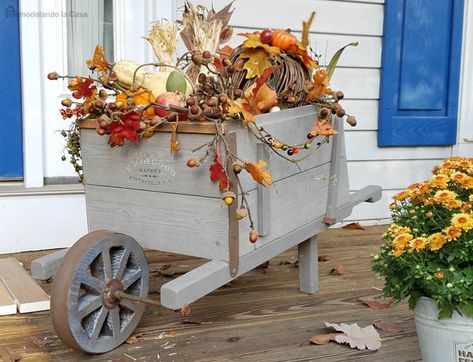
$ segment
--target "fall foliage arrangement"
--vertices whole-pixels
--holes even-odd
[[[409,297],[409,306],[413,310],[419,297],[426,296],[435,300],[439,308],[439,318],[450,318],[454,310],[473,318],[473,159],[454,157],[446,160],[439,166],[434,168],[432,177],[424,182],[416,183],[394,196],[394,201],[391,205],[393,222],[384,236],[387,241],[381,248],[380,254],[373,256],[373,269],[385,278],[384,294],[398,301]]]
[[[107,137],[111,147],[121,146],[126,142],[135,143],[152,136],[165,122],[171,128],[170,153],[179,153],[179,126],[182,122],[209,123],[215,125],[215,136],[212,141],[194,149],[195,156],[187,161],[188,168],[201,167],[209,156],[212,162],[209,168],[211,181],[218,183],[223,202],[228,205],[239,202],[235,217],[239,220],[248,217],[250,222],[249,240],[254,243],[258,239],[245,193],[240,184],[240,174],[244,171],[257,182],[265,186],[273,184],[267,162],[261,160],[251,161],[238,158],[229,148],[223,127],[225,122],[241,122],[258,141],[263,143],[276,155],[296,164],[310,155],[329,140],[336,132],[332,127],[332,116],[344,117],[351,126],[356,124],[355,118],[346,114],[339,102],[343,97],[343,92],[330,90],[329,83],[341,54],[347,46],[357,46],[351,43],[337,51],[326,67],[320,67],[319,56],[312,51],[309,42],[309,30],[314,19],[315,12],[303,23],[301,40],[288,30],[277,29],[238,34],[246,39],[235,49],[222,45],[232,37],[232,28],[228,25],[233,11],[230,4],[218,11],[186,2],[182,20],[172,23],[164,20],[154,23],[148,35],[144,37],[151,45],[157,58],[157,63],[139,64],[130,60],[123,60],[112,63],[105,58],[103,48],[98,44],[92,58],[86,62],[92,72],[91,77],[60,75],[55,72],[48,74],[49,80],[67,79],[71,97],[62,100],[61,116],[73,120],[69,129],[61,131],[67,142],[65,150],[81,180],[82,174],[79,127],[77,122],[86,119],[96,119],[98,135]],[[294,144],[287,143],[277,135],[272,135],[257,124],[256,116],[263,113],[280,111],[309,104],[316,106],[317,114],[313,128],[307,130],[307,137]],[[176,45],[179,34],[188,51],[176,59]],[[241,190],[240,196],[234,193],[228,172],[233,172]]]

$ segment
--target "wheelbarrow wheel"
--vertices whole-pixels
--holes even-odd
[[[52,289],[51,300],[51,316],[54,328],[60,339],[69,347],[89,353],[95,354],[102,353],[112,350],[122,344],[133,332],[139,323],[144,311],[145,306],[141,303],[118,298],[114,295],[121,292],[140,297],[148,297],[148,267],[143,250],[137,242],[129,236],[108,231],[96,231],[88,234],[77,241],[66,254],[57,272]]]

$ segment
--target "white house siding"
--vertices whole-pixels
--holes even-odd
[[[342,102],[348,113],[357,116],[358,124],[354,129],[346,125],[346,147],[351,191],[355,191],[369,184],[377,184],[383,186],[383,199],[375,204],[362,204],[357,207],[347,221],[360,220],[367,224],[371,223],[386,222],[389,218],[389,205],[392,195],[413,183],[429,177],[431,169],[443,159],[458,154],[473,158],[473,148],[464,142],[454,147],[413,147],[377,148],[379,88],[380,80],[384,0],[337,1],[333,0],[299,0],[295,1],[279,0],[234,0],[235,10],[230,24],[235,27],[235,33],[252,31],[264,28],[290,28],[294,33],[300,34],[302,20],[306,20],[313,10],[317,13],[312,26],[311,45],[321,56],[321,63],[326,65],[337,49],[350,42],[359,41],[358,48],[347,48],[340,61],[331,83],[332,89],[343,90],[346,98]],[[472,79],[472,54],[468,65],[464,65],[463,76]],[[459,124],[461,141],[467,128],[473,136],[473,128],[470,121],[468,126]],[[228,0],[213,0],[214,7],[218,9],[226,4]],[[472,111],[471,98],[467,98],[471,100],[462,102],[464,108]],[[468,11],[472,13],[471,0],[465,2]],[[232,40],[231,45],[235,45],[241,42],[243,38]],[[471,87],[470,83],[464,81],[463,87]],[[211,5],[212,1],[204,1],[205,5]],[[465,22],[469,19],[465,13]]]

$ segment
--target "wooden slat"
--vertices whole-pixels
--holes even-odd
[[[452,154],[452,147],[389,147],[379,148],[377,145],[377,131],[360,131],[358,132],[346,132],[347,159],[348,161],[355,160],[359,161],[364,160],[392,160],[399,159],[403,160],[422,159],[442,159],[450,157]]]
[[[0,316],[5,315],[7,315],[16,314],[17,306],[14,299],[13,299],[5,285],[2,279],[0,277]]]
[[[235,11],[229,24],[238,27],[253,27],[257,24],[264,24],[265,27],[298,30],[302,30],[302,21],[307,19],[311,11],[316,11],[317,13],[313,26],[317,31],[329,33],[342,34],[371,35],[382,35],[384,5],[358,2],[349,2],[325,0],[299,0],[295,3],[290,1],[255,0],[236,0],[234,3]],[[227,0],[204,0],[199,2],[209,7],[214,4],[215,9],[219,9],[228,4]]]
[[[15,258],[2,258],[0,261],[0,277],[10,292],[16,303],[20,313],[25,313],[37,311],[48,310],[49,308],[49,297],[37,283],[36,283]]]
[[[213,124],[209,122],[179,122],[178,127],[178,132],[181,133],[209,134],[215,134],[215,128]],[[97,120],[93,119],[85,119],[77,122],[79,127],[85,129],[95,129],[97,126]],[[168,133],[172,132],[171,124],[167,123],[164,123],[155,128],[155,132],[164,132]]]

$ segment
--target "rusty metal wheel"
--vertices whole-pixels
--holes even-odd
[[[51,298],[51,316],[54,328],[60,339],[69,347],[89,353],[103,353],[111,350],[122,344],[133,332],[137,326],[144,311],[144,304],[116,297],[124,293],[138,297],[147,297],[148,291],[148,268],[144,253],[139,244],[132,238],[126,235],[107,231],[96,231],[88,234],[77,241],[66,254],[59,268],[54,281]]]

